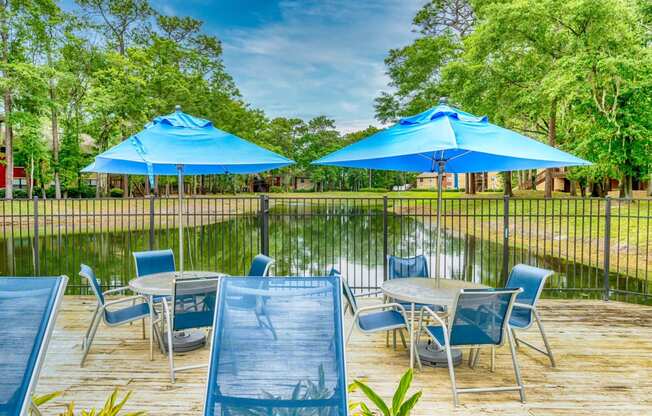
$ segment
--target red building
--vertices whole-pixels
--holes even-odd
[[[14,166],[13,172],[14,180],[14,188],[22,188],[26,187],[27,183],[25,168],[19,167]],[[4,163],[0,163],[0,189],[4,189],[6,185],[6,166]],[[3,145],[0,149],[0,160],[4,160],[5,149]]]
[[[14,188],[24,188],[27,184],[26,173],[24,167],[14,167],[13,173],[14,177]],[[6,184],[6,165],[0,163],[0,189],[4,189]]]

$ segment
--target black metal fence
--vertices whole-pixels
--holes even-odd
[[[431,274],[501,286],[513,265],[522,262],[552,269],[557,272],[548,285],[548,296],[575,296],[612,298],[648,303],[652,294],[649,283],[652,278],[652,200],[461,198],[444,199],[441,207],[443,235],[439,271],[435,270],[435,248],[437,199],[428,198],[354,197],[346,198],[257,196],[253,197],[197,197],[184,200],[186,269],[208,269],[243,275],[255,253],[264,252],[276,259],[275,275],[315,275],[327,273],[333,266],[342,271],[353,287],[363,292],[375,290],[385,278],[387,255],[410,256],[423,253],[429,258]],[[171,247],[178,252],[177,200],[172,198],[69,200],[40,200],[0,201],[0,272],[5,275],[43,275],[66,274],[71,277],[70,293],[86,293],[86,286],[77,276],[80,262],[92,265],[107,287],[121,286],[134,276],[132,251]]]

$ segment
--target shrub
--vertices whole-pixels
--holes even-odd
[[[280,186],[272,186],[269,188],[269,192],[272,193],[281,193],[283,192],[283,188]]]
[[[385,188],[377,187],[370,187],[372,188],[366,187],[368,188],[362,188],[358,191],[363,192],[368,192],[381,193],[385,193],[389,191]]]
[[[26,199],[28,195],[26,190],[20,189],[14,189],[13,192],[13,198],[18,199]]]
[[[109,193],[111,197],[120,198],[124,196],[124,190],[120,188],[112,188]]]
[[[72,187],[66,189],[68,198],[94,198],[96,192],[95,187],[85,186],[80,187],[82,188],[76,188]]]

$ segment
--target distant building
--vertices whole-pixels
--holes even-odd
[[[25,189],[27,186],[27,176],[24,168],[14,166],[13,171],[13,189]],[[0,189],[5,189],[6,185],[6,166],[4,163],[0,163]],[[5,151],[5,147],[3,145],[0,149],[0,160],[4,160]]]
[[[488,173],[479,173],[475,175],[476,179],[476,191],[480,192],[490,190],[501,188],[501,183],[497,173],[493,172]],[[442,180],[443,190],[453,190],[466,189],[466,174],[457,174],[445,173]],[[437,189],[438,180],[437,179],[437,173],[425,172],[417,176],[416,185],[416,189]]]

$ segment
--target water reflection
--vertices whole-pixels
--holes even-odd
[[[276,259],[274,274],[280,275],[324,275],[334,266],[347,277],[351,286],[363,291],[375,289],[383,281],[384,223],[387,223],[386,253],[400,256],[427,255],[431,274],[498,286],[502,285],[503,253],[502,241],[488,241],[469,234],[445,230],[439,272],[435,271],[435,226],[430,219],[417,219],[413,216],[388,214],[385,218],[381,207],[369,204],[293,204],[289,202],[271,208],[269,220],[269,254]],[[52,235],[39,237],[39,254],[41,275],[67,274],[71,279],[69,287],[73,292],[84,286],[77,275],[80,263],[85,262],[92,266],[105,284],[117,286],[124,284],[135,275],[131,252],[149,249],[149,231],[144,230],[89,234]],[[253,256],[261,251],[260,217],[248,213],[223,222],[186,227],[186,269],[216,270],[236,275],[245,273]],[[603,273],[601,269],[567,261],[559,257],[538,254],[525,249],[511,248],[509,266],[519,262],[550,268],[558,272],[550,282],[552,288],[586,289],[583,294],[572,292],[568,296],[601,296]],[[0,272],[4,275],[30,275],[34,273],[34,254],[32,239],[24,237],[0,241]],[[643,280],[611,273],[611,285],[619,289],[643,292],[648,289]],[[178,253],[177,229],[155,230],[154,239],[156,248],[171,248]]]

